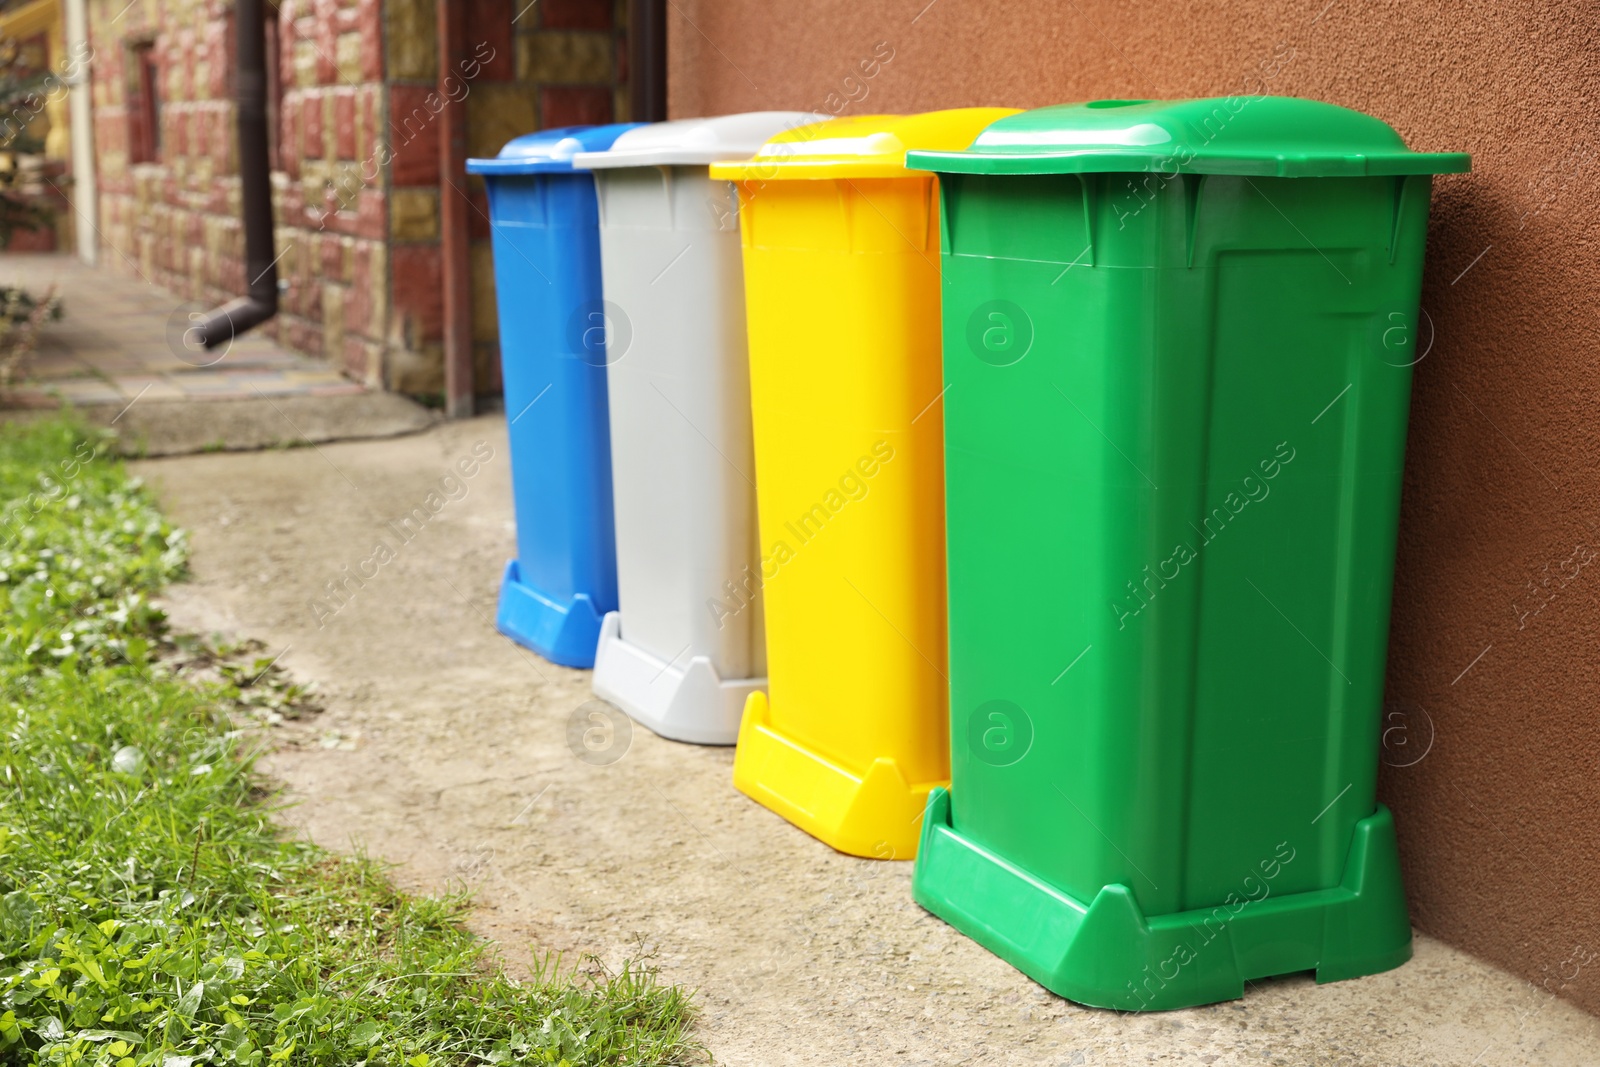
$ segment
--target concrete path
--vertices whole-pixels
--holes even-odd
[[[91,421],[121,429],[128,452],[161,455],[201,450],[246,449],[346,438],[389,436],[419,430],[436,420],[435,414],[402,397],[371,390],[345,377],[329,363],[284,349],[262,333],[248,333],[213,351],[197,347],[188,331],[196,315],[210,309],[107,267],[90,268],[67,254],[0,254],[0,284],[21,284],[38,297],[53,287],[64,303],[64,318],[47,324],[24,377],[0,402],[9,418],[23,417],[18,411],[46,411],[70,403]]]
[[[331,848],[359,846],[396,863],[401,884],[428,891],[466,884],[477,893],[472,923],[519,966],[535,951],[594,952],[609,963],[651,949],[667,978],[698,988],[702,1035],[720,1063],[740,1065],[986,1065],[1279,1064],[1297,1067],[1590,1067],[1600,1060],[1600,1022],[1538,988],[1421,935],[1413,961],[1387,974],[1317,987],[1306,975],[1255,983],[1242,1001],[1162,1014],[1129,1016],[1079,1007],[1053,996],[913,904],[908,863],[862,861],[835,853],[732,790],[730,750],[667,743],[637,727],[598,758],[581,744],[590,675],[550,665],[494,633],[497,580],[514,543],[504,419],[488,416],[393,441],[340,443],[289,452],[194,456],[134,464],[192,536],[194,582],[173,590],[168,606],[178,627],[262,637],[294,675],[318,684],[328,709],[305,726],[288,725],[266,769],[287,784],[289,822]],[[456,465],[466,456],[479,460],[470,479]],[[396,525],[422,507],[425,521]]]

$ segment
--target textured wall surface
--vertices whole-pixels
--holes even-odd
[[[278,99],[273,182],[281,298],[279,314],[260,328],[292,348],[325,358],[355,379],[419,395],[441,390],[443,319],[440,198],[466,194],[471,200],[474,333],[478,392],[498,393],[498,349],[486,206],[481,180],[440,175],[439,118],[448,100],[440,92],[436,0],[277,0],[274,36]],[[245,290],[235,133],[233,5],[221,0],[89,0],[95,139],[102,206],[101,245],[106,264],[172,290],[190,302],[174,314],[211,307]],[[509,138],[545,126],[611,121],[625,99],[623,0],[469,0],[464,57],[447,84],[448,98],[466,101],[469,154],[494,155]],[[141,161],[130,151],[137,109],[130,107],[136,49],[150,46],[158,71],[161,143],[157,158]]]
[[[173,319],[180,329],[186,313],[211,308],[245,291],[232,70],[236,67],[233,6],[220,0],[89,0],[95,147],[101,199],[101,256],[108,269],[132,272],[187,299]],[[387,234],[390,218],[389,192],[374,158],[384,135],[386,101],[381,13],[377,0],[283,0],[268,49],[282,91],[273,143],[281,169],[273,175],[281,297],[279,314],[260,329],[290,347],[326,358],[357,379],[376,381],[383,376],[390,311]],[[135,48],[148,43],[154,53],[160,109],[161,144],[157,158],[141,161],[130,152],[135,122],[129,108]]]
[[[1312,97],[1367,111],[1392,123],[1415,149],[1471,151],[1475,173],[1436,180],[1420,336],[1400,532],[1380,795],[1396,812],[1414,921],[1421,928],[1509,968],[1541,987],[1600,1012],[1600,564],[1600,437],[1594,430],[1600,378],[1596,307],[1600,292],[1600,165],[1596,154],[1600,13],[1594,4],[1228,0],[1213,4],[1118,3],[1107,0],[1021,0],[1003,5],[967,0],[796,0],[677,0],[668,8],[673,117],[761,108],[818,108],[843,115],[975,105],[1033,106],[1094,98],[1163,98],[1256,92]]]
[[[482,73],[468,100],[467,149],[470,157],[493,157],[510,139],[536,129],[623,120],[626,109],[626,0],[471,0],[465,42],[469,53],[486,45],[502,57]],[[500,392],[498,325],[487,200],[481,177],[455,178],[455,184],[474,200],[474,209],[469,212],[472,326],[478,394],[495,395]],[[460,195],[447,187],[446,195]],[[425,0],[431,11],[435,0]]]

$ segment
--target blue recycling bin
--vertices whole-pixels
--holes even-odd
[[[466,170],[486,178],[491,225],[505,403],[509,434],[518,555],[505,567],[496,619],[499,631],[556,664],[592,668],[604,615],[618,608],[606,376],[607,337],[616,324],[603,303],[597,205],[593,175],[571,167],[574,154],[606,150],[618,136],[638,123],[544,130],[515,138],[494,159],[470,159]]]

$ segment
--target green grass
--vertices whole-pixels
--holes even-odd
[[[570,969],[549,958],[529,980],[515,982],[498,970],[487,946],[460,927],[465,899],[414,897],[396,891],[378,864],[283,838],[250,762],[252,730],[241,729],[228,686],[197,686],[166,665],[162,617],[149,598],[183,570],[185,543],[96,439],[62,420],[25,427],[0,425],[0,1063],[175,1067],[209,1064],[359,1064],[440,1067],[457,1064],[678,1064],[705,1059],[687,1033],[693,1012],[688,995],[637,965],[607,973],[592,960]]]

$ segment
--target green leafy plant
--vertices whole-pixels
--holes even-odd
[[[192,634],[163,634],[159,666],[177,673],[193,682],[212,684],[218,697],[228,702],[231,709],[266,725],[278,725],[284,721],[302,719],[322,709],[315,701],[312,686],[295,682],[274,656],[266,655],[266,645],[257,640],[230,641],[218,635],[208,638]]]
[[[29,187],[32,166],[45,147],[33,130],[33,120],[42,110],[45,96],[58,81],[47,72],[30,69],[19,42],[0,39],[0,249],[9,245],[14,231],[19,229],[36,230],[51,224],[52,214]],[[61,318],[62,307],[53,287],[39,298],[18,286],[0,286],[0,392],[8,390],[34,349],[40,331],[46,321]]]
[[[168,635],[153,594],[184,570],[185,542],[108,453],[107,441],[61,420],[0,429],[0,676],[0,1066],[187,1067],[199,1065],[348,1064],[430,1067],[476,1064],[607,1065],[680,1064],[705,1058],[688,1034],[693,1009],[687,992],[662,983],[650,966],[626,962],[617,970],[545,956],[525,981],[506,976],[487,945],[461,927],[465,897],[414,897],[395,890],[379,864],[284,837],[252,765],[260,730],[242,729],[230,711],[272,671],[251,644],[231,647]],[[190,680],[201,660],[218,671],[216,683]]]
[[[46,321],[62,318],[62,304],[53,286],[39,299],[19,287],[0,286],[0,392],[7,390],[25,367],[36,346],[38,337]]]
[[[26,51],[17,41],[0,39],[0,248],[8,246],[15,229],[38,229],[50,223],[51,215],[25,187],[28,169],[20,164],[24,158],[41,155],[45,146],[34,130],[34,119],[43,109],[45,96],[60,82],[48,72],[30,68]]]

